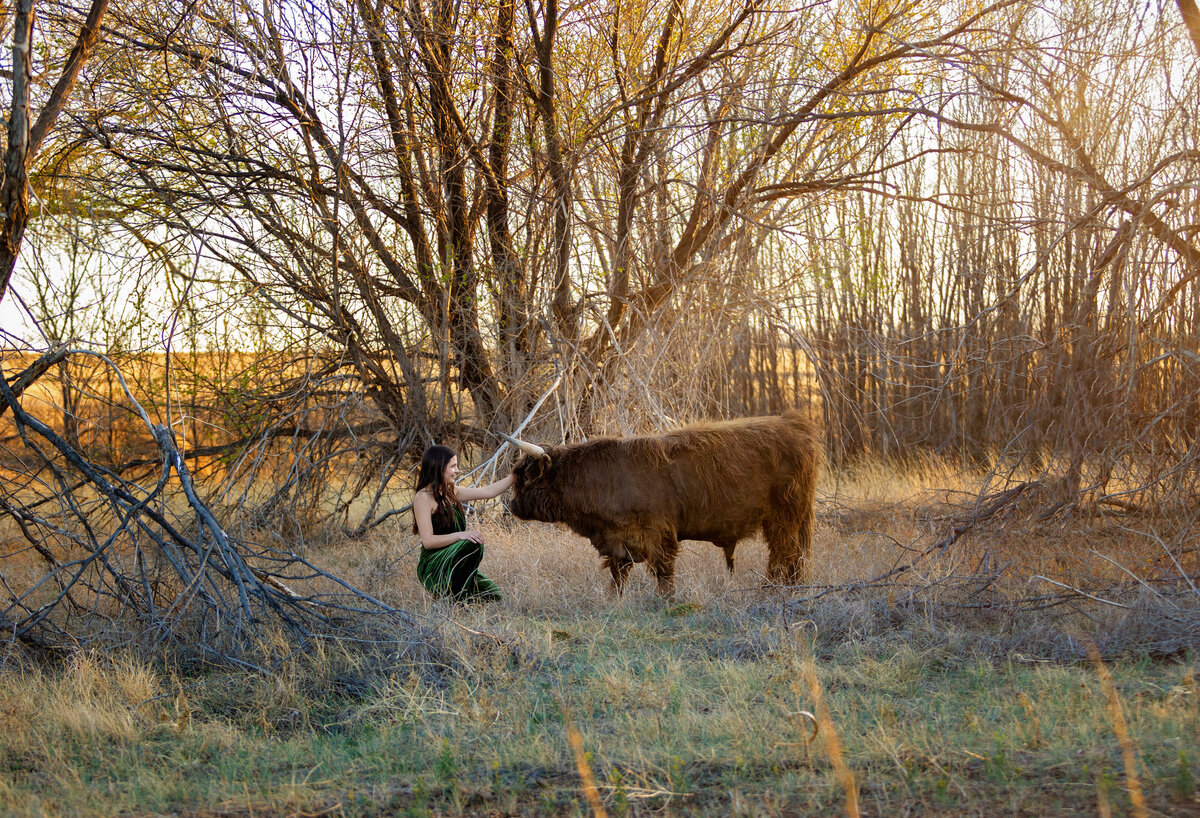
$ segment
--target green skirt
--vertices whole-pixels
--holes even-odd
[[[478,570],[483,556],[483,544],[464,539],[445,547],[433,550],[422,548],[417,568],[417,574],[424,587],[437,597],[449,597],[457,601],[499,601],[502,596],[496,584]]]

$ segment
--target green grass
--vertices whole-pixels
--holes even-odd
[[[814,656],[816,672],[866,815],[1096,814],[1101,798],[1118,814],[1131,814],[1119,740],[1094,666],[999,659],[963,648],[970,640],[937,639],[901,629],[889,636],[857,641],[811,641],[812,628],[787,624],[770,603],[748,608],[724,601],[678,604],[647,597],[574,611],[434,608],[451,661],[447,666],[415,665],[384,650],[329,650],[285,662],[271,678],[219,669],[185,677],[129,660],[82,656],[60,672],[7,672],[0,680],[12,694],[0,700],[0,805],[13,815],[206,814],[591,814],[565,731],[567,721],[580,731],[601,798],[610,814],[839,814],[846,797],[821,742],[805,743],[809,727],[796,712],[814,709],[802,671],[807,657]],[[1195,815],[1200,706],[1194,656],[1165,661],[1123,660],[1109,663],[1136,751],[1140,785],[1154,811]]]

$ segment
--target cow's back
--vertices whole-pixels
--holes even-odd
[[[777,513],[780,503],[787,502],[797,480],[813,473],[820,455],[815,431],[804,416],[793,410],[782,416],[768,416],[698,424],[667,434],[662,438],[664,451],[670,462],[669,471],[678,501],[677,527],[680,539],[736,541],[754,532],[770,514]]]

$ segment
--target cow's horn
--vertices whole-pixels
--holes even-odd
[[[549,454],[542,448],[534,444],[521,440],[500,432],[500,436],[527,454],[534,457],[541,458],[547,458]]]

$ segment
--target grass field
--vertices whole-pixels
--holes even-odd
[[[865,469],[826,476],[819,504],[816,587],[793,593],[761,589],[766,557],[760,542],[742,544],[733,576],[726,574],[721,551],[705,543],[684,544],[676,598],[661,600],[640,568],[623,598],[614,598],[591,545],[553,526],[519,524],[487,511],[478,524],[490,536],[484,567],[507,592],[501,604],[465,607],[430,600],[415,581],[415,538],[398,527],[320,546],[319,558],[365,589],[417,615],[420,625],[374,643],[326,644],[307,656],[266,635],[261,654],[277,658],[269,675],[219,668],[178,670],[151,656],[79,654],[62,669],[10,665],[0,680],[0,812],[15,815],[592,815],[810,815],[859,811],[865,815],[1200,815],[1200,690],[1197,685],[1197,596],[1170,576],[1176,560],[1194,575],[1196,542],[1126,518],[1070,518],[978,528],[933,559],[912,559],[950,525],[955,497],[930,489],[962,480],[929,465],[904,471]],[[1105,603],[1063,592],[1052,580],[1087,591]],[[869,583],[906,563],[909,570]]]

